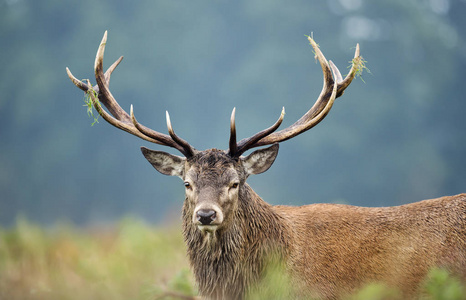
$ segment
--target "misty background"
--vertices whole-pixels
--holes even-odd
[[[357,43],[371,73],[355,79],[324,121],[310,131],[281,144],[279,156],[269,172],[249,178],[248,183],[268,203],[296,205],[324,202],[369,206],[397,205],[466,191],[466,101],[463,90],[466,61],[466,0],[394,0],[262,1],[258,0],[150,1],[114,1],[0,0],[0,225],[10,226],[19,215],[46,225],[65,220],[80,225],[109,223],[131,214],[157,224],[179,220],[185,190],[180,179],[158,174],[141,154],[140,145],[177,154],[175,150],[146,142],[107,124],[102,118],[92,127],[93,119],[87,116],[83,93],[70,82],[64,69],[68,66],[76,77],[92,80],[95,55],[104,31],[109,30],[104,62],[105,69],[122,54],[125,58],[113,74],[110,89],[120,105],[128,111],[132,103],[139,122],[166,134],[165,110],[169,110],[175,131],[199,150],[228,147],[230,113],[235,106],[238,139],[247,137],[273,124],[285,105],[286,115],[282,127],[291,125],[312,106],[322,88],[322,73],[305,36],[312,33],[327,59],[334,61],[343,74],[347,73]]]

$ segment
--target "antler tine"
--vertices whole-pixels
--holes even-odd
[[[89,90],[89,86],[85,83],[80,80],[77,79],[71,72],[68,67],[66,67],[66,71],[68,76],[73,83],[77,87],[85,92],[86,92]]]
[[[123,56],[120,56],[107,70],[104,75],[106,80],[106,84],[109,85],[110,81],[111,74],[113,73],[113,72],[123,59]]]
[[[166,118],[168,131],[171,138],[179,145],[183,148],[183,151],[180,151],[187,157],[191,157],[195,154],[195,150],[188,142],[176,135],[173,129],[168,111],[166,111]]]
[[[145,136],[151,139],[153,139],[153,142],[159,144],[169,146],[175,148],[189,158],[189,154],[185,153],[185,149],[180,145],[176,143],[173,143],[173,141],[169,136],[154,131],[141,124],[137,121],[135,116],[134,114],[133,105],[131,105],[130,108],[130,114],[132,122],[135,128],[141,133]]]
[[[261,132],[250,138],[242,140],[238,144],[238,148],[237,153],[240,154],[252,148],[281,142],[292,138],[312,128],[325,118],[333,105],[335,99],[342,95],[344,91],[355,77],[358,66],[359,68],[361,58],[359,54],[359,43],[356,47],[355,55],[352,63],[352,67],[349,74],[343,80],[339,69],[330,61],[328,62],[315,41],[310,36],[308,39],[315,52],[315,56],[322,68],[324,80],[322,90],[317,100],[311,108],[298,120],[293,124],[286,128],[277,132],[272,131],[258,139],[256,138]]]
[[[160,133],[144,126],[137,122],[133,112],[133,108],[131,105],[131,116],[124,110],[120,106],[113,96],[109,89],[109,83],[111,75],[123,58],[122,56],[117,60],[103,74],[103,60],[107,37],[107,32],[106,30],[98,49],[95,60],[94,69],[97,84],[94,88],[89,81],[85,83],[74,77],[70,70],[66,68],[70,80],[79,88],[83,90],[88,94],[93,105],[99,114],[105,120],[110,124],[116,127],[147,141],[158,144],[175,148],[188,157],[192,156],[194,149],[185,141],[178,138],[174,139],[168,135]],[[108,109],[109,113],[102,108],[101,103]],[[177,143],[182,140],[181,144]],[[187,146],[189,146],[189,151]]]
[[[362,59],[360,55],[360,51],[359,42],[356,46],[355,53],[354,57],[352,61],[352,65],[350,71],[343,81],[342,79],[341,81],[341,75],[338,69],[335,67],[338,72],[340,76],[340,80],[336,78],[336,81],[338,84],[337,98],[341,96],[344,92],[345,90],[350,84],[356,75],[356,74],[358,70],[361,66]]]
[[[131,123],[131,119],[129,115],[123,110],[113,96],[108,87],[105,76],[103,72],[103,61],[106,43],[107,41],[107,31],[105,31],[104,35],[100,44],[96,55],[94,67],[95,75],[96,80],[99,87],[99,99],[115,118],[119,120],[124,122]]]
[[[234,157],[236,157],[240,155],[249,149],[253,147],[253,145],[263,138],[269,135],[278,129],[278,128],[281,124],[284,118],[285,114],[285,108],[283,107],[279,118],[273,125],[268,128],[261,131],[252,136],[253,137],[243,139],[235,145],[236,150],[232,152],[231,143],[231,137],[230,140],[230,150],[229,154]]]
[[[231,154],[229,155],[234,156],[237,151],[237,146],[236,131],[235,118],[235,114],[236,108],[233,108],[230,121],[230,130],[229,149],[228,154]]]
[[[85,92],[87,92],[90,88],[87,84],[80,80],[75,77],[71,72],[67,66],[66,69],[68,76],[73,83],[79,88]],[[112,73],[119,64],[123,59],[123,56],[122,56],[114,62],[107,70],[104,75],[106,80],[107,85],[109,84],[111,75]],[[98,85],[96,85],[92,87],[95,92],[99,92],[99,88]]]

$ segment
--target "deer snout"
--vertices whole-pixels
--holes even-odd
[[[201,209],[197,211],[196,215],[197,221],[198,221],[203,225],[211,225],[212,222],[215,221],[216,217],[216,212],[213,210],[203,209]]]
[[[197,206],[193,213],[192,220],[194,224],[198,226],[201,231],[214,231],[222,224],[224,217],[221,208],[214,204],[202,204]]]

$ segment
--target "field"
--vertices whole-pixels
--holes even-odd
[[[196,292],[187,260],[179,226],[173,226],[169,228],[154,227],[134,218],[126,218],[110,228],[95,228],[81,229],[65,223],[46,228],[35,225],[19,217],[14,227],[0,230],[0,299],[113,299],[187,299]],[[421,299],[449,299],[453,300],[466,299],[466,288],[442,270],[433,270],[425,284],[425,296]],[[249,299],[284,299],[287,283],[280,273],[271,271],[266,277],[261,287],[251,293]],[[379,285],[372,285],[364,289],[350,299],[396,299],[396,292]]]
[[[155,228],[138,220],[129,218],[123,220],[113,228],[79,229],[68,224],[60,224],[48,229],[42,228],[20,218],[14,227],[0,232],[0,299],[149,299],[153,299],[163,294],[165,290],[175,290],[189,295],[194,293],[191,277],[179,228]]]

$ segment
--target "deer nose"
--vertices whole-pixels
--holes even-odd
[[[210,225],[216,218],[216,212],[213,210],[212,210],[201,209],[197,211],[196,216],[198,221],[203,225]]]

